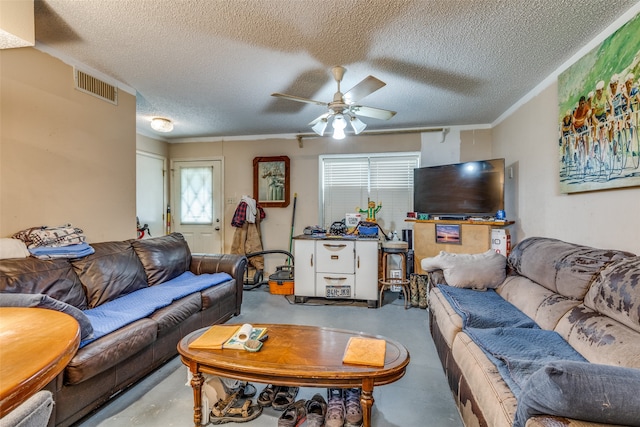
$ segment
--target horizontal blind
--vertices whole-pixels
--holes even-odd
[[[414,170],[418,165],[418,156],[378,157],[370,157],[370,194],[371,200],[382,203],[382,209],[378,212],[377,219],[378,224],[386,231],[399,231],[403,228],[407,212],[412,211],[413,201],[413,176]]]
[[[337,158],[325,159],[323,163],[323,211],[324,227],[328,229],[333,222],[340,221],[344,218],[346,213],[356,212],[356,207],[361,206],[366,206],[368,191],[368,158],[364,157],[361,158],[349,157],[347,158]]]
[[[376,216],[377,221],[385,231],[398,230],[402,228],[407,212],[412,210],[413,202],[413,170],[419,165],[419,154],[415,153],[410,154],[396,155],[392,153],[387,153],[354,157],[322,156],[321,175],[321,187],[322,224],[327,230],[334,221],[341,221],[347,213],[357,212],[356,208],[365,209],[369,200],[377,203],[382,203],[382,207]]]

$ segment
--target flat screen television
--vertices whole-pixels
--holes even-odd
[[[414,169],[414,211],[431,215],[462,217],[485,216],[495,216],[496,212],[504,209],[504,185],[505,159],[486,160],[419,168]]]

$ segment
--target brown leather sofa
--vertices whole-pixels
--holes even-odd
[[[55,403],[50,425],[67,426],[76,422],[140,379],[152,372],[177,354],[176,346],[181,337],[197,329],[226,321],[241,312],[244,273],[247,265],[247,257],[240,255],[218,254],[191,254],[188,246],[182,235],[175,233],[167,236],[143,240],[91,243],[96,253],[80,259],[39,260],[35,258],[7,259],[0,262],[0,293],[44,294],[75,307],[88,313],[106,303],[117,304],[141,289],[160,289],[154,287],[184,274],[191,277],[188,271],[201,278],[203,273],[227,273],[230,277],[220,275],[222,283],[186,295],[155,311],[97,339],[82,341],[81,347],[62,373],[45,388],[53,393]]]

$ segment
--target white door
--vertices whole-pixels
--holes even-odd
[[[165,234],[166,184],[165,167],[166,158],[149,153],[136,152],[136,214],[141,226],[148,225],[148,231],[145,231],[144,238],[161,236]]]
[[[223,205],[222,160],[199,160],[197,161],[172,161],[172,192],[171,218],[172,231],[183,233],[192,253],[222,253],[223,231]]]

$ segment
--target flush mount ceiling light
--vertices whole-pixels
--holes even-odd
[[[156,130],[156,131],[165,133],[170,132],[173,130],[174,126],[171,120],[165,118],[157,117],[152,119],[150,124],[152,129]]]

